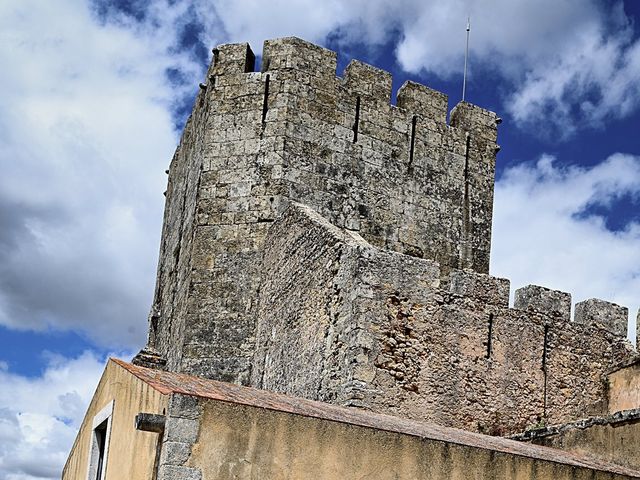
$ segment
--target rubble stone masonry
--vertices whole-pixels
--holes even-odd
[[[495,435],[511,434],[542,425],[562,423],[587,416],[607,414],[607,374],[614,366],[633,357],[633,347],[617,330],[617,305],[612,304],[602,317],[612,323],[585,323],[570,320],[571,295],[532,285],[515,291],[515,307],[509,307],[509,281],[468,270],[453,270],[442,278],[438,263],[376,248],[366,242],[356,233],[336,228],[307,206],[293,205],[270,229],[263,260],[264,275],[259,296],[257,346],[251,384],[260,388]]]

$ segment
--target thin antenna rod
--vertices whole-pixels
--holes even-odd
[[[464,65],[463,84],[462,97],[462,101],[465,101],[466,87],[467,68],[468,60],[469,45],[470,27],[470,18],[469,16],[466,28],[466,43],[465,58]]]

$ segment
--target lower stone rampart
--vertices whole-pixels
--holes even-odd
[[[294,204],[272,227],[266,241],[258,309],[257,348],[252,371],[251,384],[260,388],[496,435],[512,434],[536,425],[567,422],[574,419],[607,412],[605,374],[618,363],[633,356],[632,345],[615,329],[604,323],[612,315],[581,322],[570,321],[571,296],[532,285],[516,291],[515,308],[509,308],[509,281],[486,275],[455,269],[443,280],[437,263],[371,247],[358,234],[334,227],[309,208]]]

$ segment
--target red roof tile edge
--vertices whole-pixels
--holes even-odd
[[[614,464],[552,448],[520,442],[501,437],[495,437],[458,429],[391,416],[348,407],[343,407],[243,386],[177,373],[140,367],[111,357],[112,361],[164,395],[175,393],[254,407],[352,425],[408,435],[416,437],[520,456],[627,476],[640,479],[640,472]]]

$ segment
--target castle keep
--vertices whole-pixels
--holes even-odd
[[[518,478],[635,478],[635,473],[505,440],[495,443],[482,435],[509,436],[554,424],[569,424],[585,417],[602,418],[625,409],[624,424],[640,419],[638,355],[626,338],[628,309],[596,298],[573,305],[570,294],[532,285],[517,289],[513,306],[509,306],[510,281],[489,275],[493,194],[499,118],[494,113],[462,101],[450,111],[446,95],[409,81],[398,90],[396,105],[392,105],[391,74],[355,60],[337,77],[336,53],[295,38],[265,41],[260,72],[255,71],[255,57],[247,43],[218,46],[168,171],[168,184],[157,283],[149,321],[148,343],[131,365],[121,362],[108,366],[95,400],[114,396],[117,381],[138,393],[150,386],[156,389],[144,405],[156,424],[138,416],[138,429],[162,435],[139,448],[157,452],[152,465],[160,478],[308,478],[292,468],[275,474],[277,441],[255,425],[276,420],[261,417],[260,409],[391,432],[403,439],[417,437],[471,449],[489,448],[493,455],[533,457],[542,470],[551,464],[567,466],[536,476],[536,466]],[[259,475],[229,459],[218,471],[196,459],[224,457],[246,440],[241,458],[267,462]],[[405,473],[371,478],[449,478],[451,459],[444,452],[443,471],[426,474]],[[563,448],[554,431],[542,429],[518,438]],[[242,423],[242,431],[273,446],[267,453],[255,450],[255,441],[228,436]],[[309,468],[309,478],[349,478],[352,464],[334,477]],[[626,463],[613,454],[607,459],[627,468],[640,468],[637,453]],[[284,436],[299,436],[307,427],[292,419]],[[475,478],[517,478],[483,469]],[[438,425],[433,431],[419,430],[411,420]],[[71,472],[81,464],[71,456],[65,471]],[[475,432],[457,437],[448,426]],[[243,410],[227,411],[223,404],[241,404]],[[503,471],[521,472],[518,462]],[[393,423],[380,413],[404,419]],[[230,439],[224,451],[220,438]]]
[[[626,341],[627,309],[604,303],[580,305],[578,322],[570,322],[571,299],[568,294],[531,286],[517,292],[514,310],[509,308],[509,281],[488,276],[498,117],[493,113],[467,103],[456,105],[447,124],[447,96],[410,81],[397,92],[397,106],[391,106],[391,74],[354,60],[340,77],[336,77],[336,53],[292,38],[265,42],[261,72],[254,72],[254,56],[247,44],[222,45],[213,51],[215,56],[171,165],[156,294],[152,314],[150,344],[167,362],[167,369],[342,404],[352,405],[489,432],[517,432],[546,418],[555,423],[604,409],[601,375],[632,350]]]
[[[254,56],[247,44],[223,45],[215,50],[214,59],[170,168],[162,246],[156,294],[152,316],[152,343],[167,360],[168,368],[247,384],[252,370],[259,291],[263,275],[262,258],[270,226],[294,201],[309,206],[337,227],[357,233],[374,247],[437,261],[445,271],[465,267],[481,273],[488,273],[497,121],[495,114],[463,102],[454,110],[447,125],[447,96],[409,81],[397,94],[397,107],[391,106],[391,74],[354,60],[340,78],[336,77],[336,53],[296,39],[285,39],[265,42],[261,72],[253,72]]]

